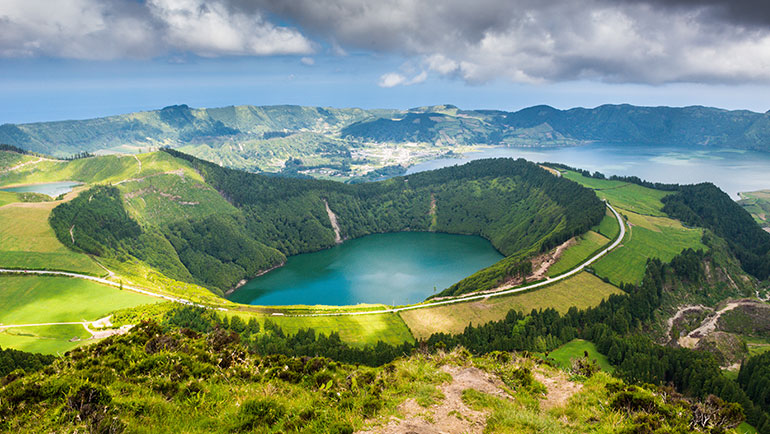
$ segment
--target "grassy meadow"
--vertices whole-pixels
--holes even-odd
[[[633,211],[640,214],[656,216],[666,216],[662,211],[663,206],[661,199],[671,193],[648,188],[622,181],[616,181],[597,179],[583,176],[583,175],[573,171],[566,171],[563,176],[584,186],[593,189],[600,198],[608,200],[613,206]]]
[[[105,274],[104,270],[100,267],[87,255],[74,252],[65,247],[56,237],[48,222],[48,215],[59,202],[40,202],[38,203],[14,203],[0,207],[0,267],[15,268],[43,269],[78,272],[95,275],[101,275]]]
[[[0,172],[0,186],[10,185],[66,181],[78,181],[86,183],[116,183],[129,179],[145,177],[171,171],[181,171],[185,176],[198,180],[202,180],[201,176],[184,162],[176,159],[163,152],[132,155],[111,155],[67,161],[53,160],[45,160],[27,165],[10,172]]]
[[[761,190],[759,191],[738,193],[741,198],[738,202],[745,210],[749,212],[757,223],[764,227],[770,226],[770,190]]]
[[[381,341],[390,344],[396,345],[406,342],[414,342],[412,334],[402,319],[396,314],[389,313],[385,314],[304,317],[272,315],[247,312],[228,312],[226,316],[238,315],[246,321],[253,317],[262,324],[268,319],[282,328],[286,333],[293,334],[299,330],[311,328],[320,333],[328,335],[333,332],[339,333],[341,340],[354,345],[371,345]]]
[[[50,354],[62,354],[87,342],[91,336],[82,325],[58,325],[54,326],[22,327],[16,328],[0,329],[0,347],[5,348],[13,348],[19,350],[35,353]]]
[[[119,186],[124,199],[127,210],[133,218],[145,225],[160,226],[180,221],[187,221],[198,218],[204,218],[213,214],[233,214],[239,211],[223,198],[218,192],[208,185],[195,179],[191,179],[182,172],[170,174],[160,174],[134,181],[125,182]]]
[[[608,278],[613,284],[628,283],[637,283],[643,278],[648,258],[658,258],[666,263],[686,248],[701,249],[708,249],[701,241],[702,235],[702,229],[684,227],[679,221],[663,217],[655,217],[637,214],[623,209],[617,210],[627,218],[628,228],[622,244],[592,265],[598,276]]]
[[[592,230],[602,235],[610,240],[614,240],[620,232],[620,228],[616,218],[612,212],[608,208],[605,215],[605,216],[597,227],[594,227]]]
[[[157,302],[157,298],[80,279],[65,277],[41,276],[3,275],[0,278],[0,305],[4,307],[0,313],[0,324],[35,324],[39,323],[93,321],[105,316],[114,310],[128,307]]]
[[[549,268],[547,275],[552,277],[570,270],[584,261],[590,256],[608,244],[611,240],[604,236],[594,231],[590,231],[580,236],[576,237],[576,242],[564,251],[558,261]]]
[[[527,313],[534,309],[553,308],[564,314],[571,307],[585,308],[597,305],[610,295],[622,293],[619,289],[588,273],[584,272],[549,286],[528,292],[427,308],[405,311],[399,313],[416,338],[425,338],[436,332],[461,333],[468,324],[478,325],[502,319],[512,309]]]
[[[0,325],[31,324],[92,321],[107,316],[112,310],[158,302],[156,298],[99,284],[85,280],[65,277],[2,275],[0,279],[0,321]],[[0,329],[0,347],[7,347],[21,350],[51,354],[62,353],[82,343],[69,341],[75,336],[82,340],[91,336],[81,325],[51,325]]]
[[[548,357],[556,361],[558,365],[564,369],[569,369],[571,365],[571,359],[583,357],[585,352],[588,352],[589,359],[595,360],[603,371],[611,373],[614,371],[614,368],[609,362],[606,356],[600,353],[592,342],[581,339],[575,339],[548,353]]]

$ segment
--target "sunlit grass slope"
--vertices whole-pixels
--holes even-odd
[[[0,331],[0,347],[5,348],[11,348],[34,353],[51,354],[62,354],[89,341],[85,340],[91,336],[82,325],[58,325],[56,326],[45,326],[16,328],[4,329]]]
[[[685,228],[679,221],[663,217],[655,217],[642,215],[620,209],[621,214],[627,217],[628,225],[627,232],[622,244],[595,263],[593,267],[597,275],[608,278],[613,284],[628,283],[637,283],[642,279],[648,258],[657,258],[665,262],[669,261],[683,250],[687,248],[700,249],[708,249],[701,241],[703,233],[701,228]]]
[[[81,279],[63,277],[45,276],[0,275],[0,324],[32,324],[58,322],[92,321],[108,315],[113,310],[160,301],[153,297]]]
[[[5,172],[0,172],[0,185],[21,184],[66,181],[77,181],[87,183],[116,183],[129,179],[140,178],[171,171],[182,171],[184,175],[201,181],[199,174],[182,161],[178,160],[163,152],[155,152],[146,154],[134,155],[110,155],[93,158],[87,158],[70,161],[48,160],[24,166],[16,170]]]
[[[56,237],[48,222],[48,218],[52,210],[59,202],[41,202],[39,203],[13,203],[0,207],[0,267],[11,268],[22,268],[70,271],[96,275],[101,275],[105,273],[90,257],[84,254],[75,252],[65,247]]]
[[[610,242],[610,239],[600,234],[593,231],[589,231],[586,233],[577,237],[575,243],[566,249],[556,263],[549,268],[548,273],[549,276],[555,276],[565,272],[580,264],[592,255]]]
[[[478,325],[504,318],[511,308],[528,314],[533,309],[553,308],[564,314],[572,305],[581,309],[597,305],[612,294],[622,293],[619,289],[586,272],[540,289],[524,293],[420,309],[400,312],[400,314],[416,338],[425,338],[436,332],[461,333],[468,324]]]
[[[566,171],[563,176],[584,186],[593,189],[600,198],[608,200],[614,206],[633,211],[642,214],[658,216],[666,216],[662,211],[663,206],[661,199],[671,193],[648,188],[622,181],[615,181],[598,179],[587,177],[573,171]]]
[[[595,360],[603,371],[613,373],[614,368],[609,362],[606,356],[598,351],[594,343],[581,339],[575,339],[548,353],[548,357],[556,361],[559,366],[565,369],[570,369],[572,358],[582,358],[587,351],[589,359]]]
[[[112,310],[158,302],[156,298],[80,279],[61,277],[37,276],[5,275],[0,277],[0,325],[35,324],[91,321],[107,316]],[[62,353],[83,343],[71,338],[85,339],[91,336],[81,325],[52,325],[43,326],[0,329],[0,347],[51,354]]]

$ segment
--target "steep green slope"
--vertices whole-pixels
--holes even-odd
[[[731,251],[740,261],[743,268],[749,273],[758,278],[763,280],[770,276],[770,233],[763,230],[754,220],[751,215],[725,193],[711,183],[682,186],[678,188],[678,192],[663,199],[665,206],[662,210],[672,216],[681,220],[687,224],[708,228],[726,241]]]

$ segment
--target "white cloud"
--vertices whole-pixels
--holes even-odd
[[[408,58],[407,63],[422,62],[431,72],[476,83],[499,79],[528,83],[586,79],[613,82],[655,83],[678,82],[770,82],[770,17],[770,8],[747,1],[739,8],[708,0],[665,1],[661,0],[515,0],[445,0],[438,2],[414,0],[381,0],[373,3],[356,0],[254,0],[262,8],[295,22],[308,33],[341,45],[346,49],[399,54]],[[380,84],[405,83],[394,75],[384,75]],[[746,18],[753,9],[755,18],[750,24]],[[255,3],[242,0],[228,0],[238,4]]]
[[[411,78],[409,78],[402,74],[394,72],[390,72],[382,75],[378,83],[380,87],[389,88],[402,85],[410,85],[422,83],[428,78],[428,71],[423,71]]]
[[[173,52],[189,52],[203,56],[245,55],[308,54],[314,51],[313,44],[296,29],[273,25],[258,12],[244,13],[236,11],[221,1],[185,0],[149,0],[145,3],[127,2],[119,0],[3,0],[0,4],[0,57],[25,57],[44,56],[83,59],[146,58]]]
[[[455,0],[428,1],[420,0],[153,0],[0,0],[0,57],[44,56],[87,59],[146,58],[172,53],[220,56],[310,55],[323,45],[334,55],[382,53],[400,55],[419,73],[407,68],[380,76],[380,86],[408,85],[424,81],[430,73],[476,83],[500,79],[518,82],[553,82],[584,79],[611,82],[656,83],[681,82],[770,82],[770,8],[751,0],[720,2],[709,0]],[[290,26],[276,25],[276,19],[297,24]],[[314,62],[313,57],[305,57],[302,63]]]
[[[315,65],[315,60],[311,57],[302,57],[300,60],[301,63],[307,66],[311,66]]]
[[[258,13],[247,14],[234,11],[221,2],[198,0],[148,0],[148,6],[151,14],[165,25],[165,37],[171,47],[195,53],[203,56],[240,55],[306,54],[313,51],[311,42],[305,38],[296,30],[283,27],[278,27],[267,21]]]
[[[391,72],[384,74],[380,77],[379,86],[382,87],[389,88],[401,85],[406,82],[406,77],[398,73]]]

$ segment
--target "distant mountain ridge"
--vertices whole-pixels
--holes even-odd
[[[765,151],[770,151],[770,112],[760,113],[743,110],[730,111],[722,109],[698,106],[682,107],[643,107],[624,104],[562,110],[542,105],[511,112],[492,110],[463,110],[451,105],[421,107],[408,110],[309,107],[289,105],[271,106],[236,106],[194,109],[184,105],[169,106],[162,109],[93,119],[0,125],[0,142],[33,151],[59,156],[124,147],[195,147],[203,144],[212,149],[235,147],[244,152],[242,146],[274,140],[294,144],[311,142],[320,149],[342,152],[361,143],[433,143],[445,146],[462,145],[553,146],[575,145],[588,142],[627,143],[655,145],[702,146],[724,146]],[[301,137],[291,138],[301,132]]]

